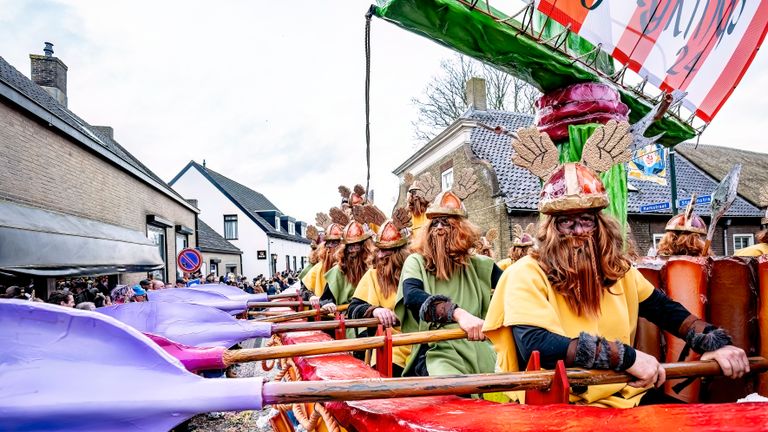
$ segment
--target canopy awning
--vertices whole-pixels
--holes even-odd
[[[40,276],[69,276],[126,272],[142,272],[161,268],[164,264],[157,247],[141,232],[76,216],[67,215],[0,201],[0,271]]]

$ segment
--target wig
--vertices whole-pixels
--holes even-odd
[[[682,255],[699,257],[704,255],[705,243],[700,234],[680,231],[667,231],[662,238],[659,244],[657,254],[661,256],[667,256]]]
[[[508,256],[512,261],[513,263],[522,258],[530,253],[532,246],[511,246],[508,252]]]
[[[407,245],[393,250],[392,254],[385,256],[375,258],[375,264],[377,279],[381,291],[381,295],[386,298],[397,292],[402,268],[405,260],[411,254]]]
[[[356,287],[360,280],[372,263],[373,257],[373,241],[369,238],[362,242],[348,245],[342,244],[336,248],[336,263],[344,274],[348,282]],[[353,253],[349,252],[350,246],[360,245],[360,252]]]

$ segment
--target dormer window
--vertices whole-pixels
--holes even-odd
[[[280,217],[276,215],[275,218],[275,223],[274,225],[276,230],[279,231],[280,231]]]
[[[295,235],[295,228],[294,224],[289,222],[288,227],[288,233],[291,235]]]

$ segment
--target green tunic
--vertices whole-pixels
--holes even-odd
[[[336,306],[349,303],[355,291],[356,286],[350,283],[345,276],[338,265],[334,265],[329,271],[325,273],[326,287],[333,295],[336,301]],[[357,335],[356,329],[352,328],[348,328],[346,331],[346,338],[355,338]]]
[[[299,275],[298,278],[300,281],[303,280],[304,276],[310,271],[313,266],[314,265],[306,265],[302,270]]]
[[[489,257],[475,255],[471,257],[469,265],[454,273],[449,281],[437,280],[435,275],[426,271],[423,256],[413,253],[406,259],[401,275],[395,312],[402,324],[402,332],[409,332],[433,330],[441,325],[416,320],[405,306],[403,295],[403,282],[408,279],[417,279],[423,282],[425,291],[431,295],[445,295],[461,308],[482,319],[488,310],[491,296],[491,278],[494,262]],[[474,342],[464,339],[430,343],[426,356],[427,369],[430,376],[460,374],[493,373],[495,369],[496,355],[490,343],[486,341]],[[414,348],[406,366],[406,371],[411,367],[419,350]],[[442,328],[459,328],[457,323],[443,324]]]

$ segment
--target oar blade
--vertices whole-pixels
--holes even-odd
[[[161,290],[151,290],[147,292],[149,301],[154,302],[185,303],[207,306],[219,309],[234,315],[240,314],[247,309],[247,301],[244,299],[233,300],[219,293],[189,289],[165,289]]]
[[[203,285],[197,285],[187,288],[180,288],[183,289],[190,289],[198,291],[217,293],[226,297],[232,300],[244,300],[247,302],[265,302],[269,301],[267,293],[250,294],[234,286],[222,284],[205,284]]]
[[[271,323],[238,320],[225,312],[218,309],[201,305],[185,303],[155,302],[150,301],[124,304],[100,308],[96,311],[110,316],[142,332],[156,334],[176,342],[195,347],[214,347],[219,346],[230,347],[249,338],[262,338],[271,336]]]

